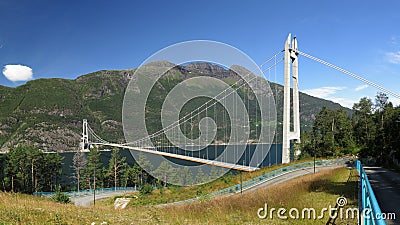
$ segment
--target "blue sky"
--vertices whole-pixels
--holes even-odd
[[[20,64],[32,69],[34,79],[56,77],[72,79],[84,74],[104,69],[124,69],[135,68],[150,55],[163,48],[182,41],[201,39],[220,41],[238,48],[250,56],[259,65],[281,48],[289,32],[297,36],[300,50],[346,69],[395,92],[400,93],[399,77],[400,73],[400,1],[395,0],[375,1],[366,0],[362,1],[339,0],[335,1],[208,1],[110,1],[98,0],[94,1],[34,0],[0,0],[0,66]],[[300,90],[321,97],[336,101],[346,106],[350,106],[364,96],[374,97],[377,90],[349,77],[303,57],[300,57]],[[1,73],[0,85],[15,86],[25,83],[23,81],[11,82]],[[283,77],[271,80],[282,84]],[[400,100],[389,99],[399,105]]]

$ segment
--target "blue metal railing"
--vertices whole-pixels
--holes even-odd
[[[242,190],[246,190],[282,175],[299,170],[313,168],[314,164],[313,160],[308,162],[305,162],[291,165],[280,168],[251,179],[243,182],[241,190],[241,183],[218,191],[213,192],[209,194],[190,199],[185,200],[176,202],[163,204],[164,205],[178,204],[185,203],[202,199],[206,199],[211,197],[229,194],[239,193]],[[333,166],[338,165],[336,166],[346,165],[349,161],[349,159],[341,158],[342,159],[319,160],[315,163],[316,167],[327,166]]]
[[[115,187],[117,188],[111,187],[113,188],[100,188],[95,190],[96,192],[96,194],[113,192],[122,191],[136,191],[139,189],[136,187]],[[92,189],[88,189],[86,190],[82,190],[78,192],[77,191],[63,192],[66,194],[70,196],[71,197],[83,196],[88,195],[93,195],[94,190]],[[34,192],[33,195],[38,196],[43,196],[48,197],[54,194],[54,192]]]
[[[296,171],[304,169],[309,169],[314,167],[314,161],[309,161],[295,164],[283,167],[272,171],[251,179],[243,182],[241,189],[241,184],[234,185],[227,188],[194,198],[176,202],[168,203],[164,205],[171,204],[179,204],[198,200],[205,199],[216,196],[238,193],[242,190],[246,190],[270,180],[285,174]],[[340,158],[341,159],[322,160],[318,160],[315,162],[316,167],[337,166],[346,165],[350,159]],[[92,195],[94,190],[83,190],[79,192],[64,192],[72,197],[88,195]],[[100,189],[96,189],[96,193],[112,192],[116,189],[113,188],[104,188]],[[55,192],[35,192],[34,195],[45,196],[51,196]],[[135,187],[129,187],[125,188],[119,187],[118,186],[117,191],[125,190],[130,191],[139,190]]]
[[[360,213],[361,218],[360,219],[361,224],[368,225],[373,224],[382,225],[386,225],[385,220],[381,218],[382,213],[371,186],[367,176],[362,166],[360,161],[356,160],[356,167],[359,173],[360,182],[359,183],[359,188],[361,196],[359,205]]]

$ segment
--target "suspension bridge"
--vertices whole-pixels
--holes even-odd
[[[212,123],[205,119],[205,128],[206,136],[205,140],[201,140],[199,133],[195,138],[193,135],[194,123],[199,123],[203,122],[202,118],[211,118],[224,122],[230,118],[223,113],[220,115],[220,107],[226,105],[226,101],[232,101],[236,104],[240,97],[236,93],[241,87],[245,87],[250,82],[260,82],[260,76],[256,76],[249,72],[246,79],[241,79],[229,87],[224,89],[212,99],[209,100],[169,125],[147,136],[135,141],[127,143],[111,143],[104,140],[98,135],[94,131],[89,125],[87,120],[83,120],[82,145],[82,150],[86,150],[91,146],[103,146],[114,147],[192,162],[200,164],[205,164],[230,169],[249,172],[256,171],[260,165],[252,163],[252,158],[265,156],[269,149],[251,154],[246,149],[241,151],[234,148],[231,152],[227,151],[221,154],[217,152],[211,156],[207,151],[203,154],[199,152],[210,144],[218,145],[228,147],[226,143],[219,143],[214,139],[219,129],[218,122]],[[400,99],[399,95],[387,89],[360,76],[311,55],[298,50],[298,44],[296,38],[291,38],[290,33],[285,42],[283,50],[275,54],[263,63],[260,68],[264,67],[263,72],[269,72],[274,69],[283,61],[284,67],[284,87],[282,149],[282,154],[281,163],[286,163],[290,162],[290,147],[292,141],[299,142],[300,136],[299,89],[298,90],[299,68],[298,57],[302,56],[329,67],[369,85],[387,94]],[[249,133],[250,125],[243,122],[250,119],[247,113],[242,120],[233,121],[239,126],[246,128],[245,132]],[[248,145],[250,141],[237,138],[234,143],[230,143],[229,145]],[[244,109],[249,111],[251,103],[248,96],[244,101]],[[169,137],[175,138],[177,133],[183,133],[185,137],[181,140],[169,140]],[[256,125],[256,136],[262,132],[258,126],[266,126],[262,123]],[[259,120],[264,115],[259,115],[255,112],[255,121]],[[191,148],[191,151],[181,150],[185,148]],[[275,133],[275,131],[266,129],[267,132]],[[267,82],[263,76],[261,82]],[[270,123],[276,123],[276,120],[271,120]],[[291,88],[294,93],[291,95]],[[255,160],[256,163],[261,160]]]
[[[253,113],[253,119],[246,111],[251,110],[252,103],[249,96],[245,97],[237,95],[241,87],[246,87],[252,82],[258,84],[264,82],[268,82],[264,77],[256,76],[251,71],[235,83],[224,89],[207,101],[179,118],[180,113],[176,111],[178,118],[161,129],[139,139],[125,143],[110,143],[101,138],[89,125],[87,120],[83,120],[83,124],[81,148],[83,152],[93,146],[102,146],[120,148],[152,155],[191,162],[203,165],[210,165],[214,168],[218,167],[248,172],[257,171],[261,165],[260,159],[265,157],[269,152],[271,144],[263,143],[262,138],[255,142],[234,135],[233,142],[227,143],[216,139],[218,135],[223,141],[228,133],[226,129],[234,130],[235,126],[242,128],[245,134],[252,133],[251,124],[245,122],[246,120],[259,121],[253,129],[257,137],[263,136],[263,132],[274,135],[277,123],[276,116]],[[275,54],[263,63],[259,68],[268,67],[262,70],[262,75],[274,69],[276,78],[276,68],[283,60],[284,68],[284,91],[282,133],[282,147],[281,164],[290,162],[291,142],[300,142],[299,89],[298,85],[299,73],[299,65],[298,58],[301,56],[329,67],[379,90],[384,93],[400,100],[400,95],[389,90],[356,74],[299,50],[297,40],[289,34],[285,43],[283,50]],[[381,211],[367,177],[359,161],[357,161],[357,168],[359,172],[360,183],[360,202],[359,206],[362,211],[369,210],[375,215],[380,215]],[[227,107],[226,102],[230,101],[235,106],[239,104],[241,99],[244,111],[234,110],[232,115],[228,115],[218,108]],[[386,224],[383,218],[367,217],[361,214],[360,221],[366,224]],[[247,146],[253,143],[261,146],[266,144],[266,149],[251,151]],[[391,196],[384,202],[384,206],[391,206]],[[214,154],[209,154],[208,146],[214,145]],[[264,103],[260,102],[252,110],[261,109]],[[231,127],[221,126],[221,119],[223,123],[230,121]],[[223,146],[225,150],[221,153],[217,150],[217,146]],[[378,187],[378,193],[383,200],[387,197],[384,193],[380,193]],[[269,102],[268,106],[276,106],[273,98],[273,104]],[[217,130],[225,128],[222,134]],[[206,128],[201,130],[201,122]],[[199,129],[197,134],[192,130]],[[239,115],[242,119],[234,118]],[[257,98],[256,94],[257,90],[253,94]],[[209,121],[210,117],[214,122]],[[196,81],[201,83],[201,79]],[[238,146],[242,146],[241,151]]]

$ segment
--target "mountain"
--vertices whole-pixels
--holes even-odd
[[[80,145],[82,119],[88,119],[89,124],[99,136],[106,140],[113,142],[124,142],[124,137],[122,129],[122,106],[125,91],[130,80],[136,78],[133,70],[104,70],[81,76],[74,80],[60,79],[41,79],[33,80],[15,88],[0,86],[0,150],[4,151],[13,146],[20,144],[33,145],[45,151],[65,151],[76,150]],[[231,85],[241,79],[233,70],[208,63],[192,63],[184,66],[176,66],[165,74],[152,74],[160,78],[160,89],[152,91],[159,97],[154,98],[154,102],[149,101],[150,113],[146,119],[149,129],[157,130],[161,125],[156,121],[147,118],[160,118],[160,116],[156,109],[162,100],[162,96],[166,96],[175,85],[188,78],[198,76],[210,76],[218,78]],[[336,103],[300,93],[300,110],[302,129],[309,129],[317,114],[323,106],[330,108],[342,107]],[[270,87],[276,98],[278,122],[282,121],[283,89],[281,85],[270,82]],[[172,65],[165,61],[153,62],[151,66],[158,67]],[[242,87],[238,92],[245,93],[247,89]],[[189,104],[187,110],[191,109]]]

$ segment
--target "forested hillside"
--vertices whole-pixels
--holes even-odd
[[[58,79],[39,79],[30,81],[23,85],[13,88],[0,86],[0,142],[1,152],[19,144],[32,145],[44,151],[69,151],[79,149],[82,119],[87,118],[90,125],[103,139],[113,142],[124,142],[124,137],[122,129],[122,108],[124,93],[130,79],[134,79],[134,70],[121,70],[117,71],[100,71],[81,76],[74,80]],[[226,82],[231,84],[239,78],[235,72],[218,66],[206,63],[193,63],[185,66],[177,66],[172,69],[171,75],[166,74],[161,78],[161,82],[173,79],[173,83],[178,83],[190,76],[213,76],[222,79]],[[309,129],[323,106],[334,109],[339,108],[339,104],[300,93],[300,111],[302,128]],[[278,124],[282,120],[283,88],[280,84],[270,83],[277,104]],[[165,96],[168,90],[159,89],[159,93]],[[159,112],[152,116],[160,116]],[[282,132],[278,128],[278,133]],[[147,125],[152,126],[151,122]]]

